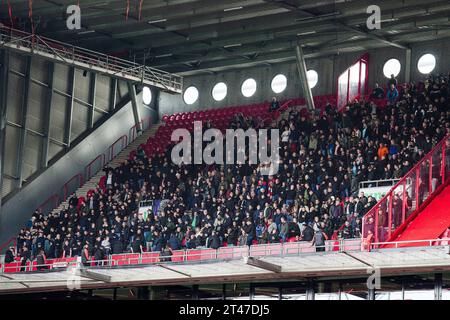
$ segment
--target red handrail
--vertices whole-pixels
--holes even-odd
[[[69,194],[68,193],[68,184],[70,184],[73,180],[78,179],[79,179],[78,187],[79,186],[80,188],[83,184],[83,175],[80,173],[79,173],[75,175],[70,179],[63,185],[63,193],[64,195],[62,201],[64,201],[68,198]]]
[[[38,207],[37,210],[42,213],[43,208],[51,201],[54,201],[54,208],[56,208],[58,204],[59,200],[59,196],[57,194],[53,194]]]
[[[0,253],[13,242],[14,244],[14,248],[16,245],[16,237],[11,237],[10,239],[3,244],[0,248]]]
[[[137,131],[136,129],[137,127],[136,123],[135,125],[130,128],[129,133],[129,141],[131,142],[135,140]],[[146,128],[149,128],[151,124],[151,116],[146,116],[148,117],[144,117],[139,123],[141,127],[141,130],[145,130],[144,127],[145,122],[148,121],[148,127]]]
[[[92,171],[92,165],[100,159],[101,159],[101,167],[103,167],[105,165],[106,161],[106,157],[104,153],[103,153],[99,155],[93,160],[85,167],[85,181],[89,180],[93,175],[91,175]],[[95,171],[94,175],[96,173]]]
[[[124,135],[120,137],[109,147],[108,153],[109,159],[108,157],[108,162],[112,160],[115,156],[114,155],[114,150],[117,144],[120,142],[122,143],[121,145],[122,149],[120,150],[123,150],[128,144],[128,139],[127,135]]]
[[[404,229],[406,224],[414,218],[416,213],[422,209],[422,205],[417,202],[419,202],[417,190],[419,186],[420,178],[419,174],[421,165],[427,161],[431,160],[430,163],[430,168],[432,165],[432,156],[441,152],[440,162],[441,160],[441,169],[439,174],[442,177],[441,186],[445,184],[446,177],[445,166],[445,161],[446,143],[449,138],[450,140],[450,134],[447,134],[438,144],[417,163],[411,168],[409,172],[400,179],[391,189],[387,194],[378,201],[376,205],[367,212],[362,219],[363,223],[362,228],[363,237],[367,236],[366,232],[368,232],[366,224],[367,219],[371,217],[375,219],[374,233],[375,242],[379,242],[378,235],[378,225],[379,221],[377,212],[381,205],[392,198],[394,192],[399,186],[404,185],[403,192],[402,222],[400,226],[397,226],[392,234],[391,225],[388,225],[389,235],[391,238],[397,235]],[[409,217],[405,221],[405,200],[407,179],[412,177],[411,176],[416,173],[415,185],[416,207]],[[392,221],[392,208],[389,203],[388,214],[388,221]],[[433,192],[429,192],[428,198],[437,193],[438,189]]]

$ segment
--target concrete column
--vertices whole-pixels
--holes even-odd
[[[282,300],[283,296],[283,288],[280,286],[278,289],[278,300]]]
[[[309,280],[307,281],[306,290],[306,299],[309,300],[315,300],[314,283],[314,281],[313,280]]]
[[[307,102],[308,108],[310,110],[314,110],[315,108],[312,93],[307,78],[307,70],[305,61],[303,51],[300,45],[296,45],[296,57],[297,67],[303,91],[303,95],[305,98]]]
[[[410,82],[411,80],[411,49],[407,48],[405,52],[405,82]]]
[[[7,101],[8,84],[9,62],[9,51],[5,50],[0,51],[2,59],[0,61],[1,62],[0,69],[0,209],[1,207],[2,199],[1,192],[3,185],[4,152],[5,146],[6,129]],[[1,220],[1,213],[0,215],[0,222]]]
[[[24,85],[22,95],[22,110],[21,121],[20,125],[22,126],[20,133],[19,143],[18,148],[16,168],[16,178],[17,176],[16,184],[16,188],[21,188],[23,181],[23,168],[25,152],[25,148],[27,136],[28,119],[29,101],[29,95],[31,80],[31,71],[32,57],[28,56],[26,59],[26,68],[24,80]]]
[[[199,285],[193,285],[192,288],[192,300],[199,300]]]
[[[54,71],[55,65],[53,62],[48,62],[48,79],[47,98],[45,108],[46,112],[44,122],[44,141],[42,149],[41,162],[41,168],[46,168],[48,164],[48,154],[50,139],[51,112],[52,101],[53,99],[54,75]]]
[[[223,283],[222,286],[222,300],[226,300],[226,283]]]
[[[375,300],[375,290],[374,288],[370,289],[369,287],[368,292],[368,300]]]
[[[442,293],[443,277],[442,273],[437,273],[436,275],[435,273],[435,278],[434,295],[434,299],[437,300],[442,300]]]
[[[254,300],[255,292],[255,288],[253,284],[251,283],[250,282],[249,289],[249,298],[250,300]]]

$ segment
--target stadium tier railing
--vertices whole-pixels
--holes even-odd
[[[362,221],[362,235],[366,244],[384,242],[394,238],[403,231],[408,222],[412,221],[416,216],[441,189],[449,182],[450,172],[450,134],[448,134],[424,157],[372,208],[367,212]]]
[[[342,252],[369,251],[374,249],[381,250],[398,250],[403,244],[408,244],[413,247],[417,246],[438,247],[449,246],[450,238],[441,238],[437,239],[429,239],[404,241],[371,243],[368,248],[364,248],[360,239],[348,239],[336,241],[330,240],[325,242],[325,246],[316,246],[307,241],[266,244],[261,244],[249,246],[233,246],[221,247],[218,249],[204,248],[177,250],[172,251],[171,255],[164,255],[159,252],[129,253],[117,254],[108,255],[104,260],[89,260],[84,267],[102,267],[111,268],[116,267],[137,266],[154,265],[170,263],[201,263],[245,259],[249,257],[255,258],[272,256],[279,257],[296,256],[306,254],[315,254],[319,251],[318,248],[323,248],[320,254],[326,254]],[[72,257],[68,258],[48,259],[44,265],[37,265],[37,261],[29,262],[22,268],[20,261],[0,265],[0,272],[5,273],[38,271],[38,267],[43,267],[43,270],[61,270],[81,264],[81,257]],[[388,249],[381,247],[390,245]]]
[[[350,239],[337,243],[334,241],[326,241],[325,246],[316,246],[311,243],[306,241],[265,244],[261,244],[249,246],[233,246],[221,247],[217,249],[203,248],[176,250],[172,251],[172,255],[168,256],[162,255],[160,251],[154,252],[132,253],[115,254],[109,255],[104,260],[91,260],[87,263],[92,267],[97,266],[110,267],[134,265],[144,265],[174,262],[202,262],[226,260],[234,260],[249,257],[278,256],[297,255],[305,253],[315,253],[318,248],[323,248],[324,252],[353,251],[360,250],[361,246],[360,239]],[[48,270],[52,269],[65,268],[80,262],[80,257],[73,257],[69,258],[48,259],[43,267]],[[5,273],[12,272],[20,272],[22,267],[19,260],[11,263],[1,265],[0,270]],[[39,265],[35,261],[26,263],[25,271],[37,271]]]

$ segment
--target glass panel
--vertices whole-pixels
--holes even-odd
[[[406,300],[434,300],[434,274],[425,274],[421,275],[416,275],[407,277],[404,281],[404,289],[405,287],[404,298]]]
[[[360,65],[359,62],[358,62],[350,68],[350,73],[349,100],[351,101],[358,96],[359,76],[360,69]]]
[[[393,195],[392,206],[391,228],[391,232],[392,232],[402,224],[402,215],[403,193],[404,187],[402,183],[401,185],[399,185],[393,190],[392,195]]]
[[[432,186],[432,192],[434,192],[442,183],[441,169],[442,165],[442,150],[441,148],[432,154],[432,180],[431,182]]]
[[[339,76],[338,81],[338,86],[339,92],[338,99],[339,99],[338,103],[338,107],[340,108],[344,106],[347,102],[347,93],[348,77],[348,73],[347,71],[345,72]]]
[[[417,207],[418,207],[423,203],[425,202],[429,195],[429,168],[430,168],[429,164],[429,160],[425,160],[420,166],[419,172],[420,176],[419,183],[419,191],[418,189],[419,194]]]
[[[378,242],[383,242],[388,241],[388,222],[389,216],[388,212],[389,204],[389,197],[387,197],[381,201],[376,211],[377,216],[376,217],[377,228]]]
[[[361,96],[363,96],[367,93],[365,91],[366,75],[366,64],[365,62],[361,62],[361,86],[360,84],[361,91]]]
[[[381,278],[380,285],[380,289],[376,289],[375,294],[375,299],[378,300],[402,300],[403,298],[402,287],[402,279],[398,277],[392,277],[390,278]]]
[[[406,194],[406,218],[408,218],[411,213],[413,213],[416,208],[416,172],[412,172],[408,178],[407,177]]]

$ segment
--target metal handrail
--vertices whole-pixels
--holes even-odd
[[[83,180],[83,175],[80,173],[79,173],[75,175],[70,179],[63,185],[63,197],[62,201],[68,200],[67,199],[69,195],[68,192],[68,184],[72,182],[73,180],[78,179],[79,182],[78,187],[81,187],[83,184],[84,178]]]
[[[120,137],[109,147],[108,152],[108,162],[114,159],[115,158],[114,151],[115,148],[117,143],[121,142],[122,150],[128,146],[128,137],[127,135],[123,135]]]
[[[108,267],[146,265],[154,265],[170,263],[185,263],[234,260],[250,257],[273,256],[294,256],[304,254],[311,254],[317,251],[317,248],[324,248],[325,253],[335,252],[358,251],[364,251],[373,249],[384,250],[388,245],[398,248],[403,244],[417,244],[422,247],[424,243],[430,247],[437,246],[443,246],[442,241],[450,242],[450,238],[444,238],[417,240],[398,241],[390,242],[377,242],[371,243],[368,247],[364,247],[363,239],[349,239],[341,240],[337,243],[332,240],[327,240],[323,246],[317,246],[308,241],[291,242],[245,246],[221,247],[217,249],[205,248],[205,247],[193,249],[173,250],[171,256],[162,256],[161,252],[127,253],[111,255],[104,259],[100,260],[87,260],[88,267]],[[48,270],[55,268],[62,268],[72,266],[80,263],[80,257],[72,258],[49,259],[52,263],[46,263],[42,265],[38,265],[33,262],[27,262],[26,270],[31,271],[40,266],[44,267]],[[20,261],[15,261],[12,265],[4,264],[2,267],[3,272],[12,269],[21,270],[22,266],[18,264]]]
[[[37,210],[42,213],[42,211],[46,204],[50,201],[54,201],[54,207],[58,207],[57,206],[59,202],[59,196],[57,194],[53,194],[38,207]]]
[[[376,205],[369,210],[364,216],[362,220],[363,222],[362,228],[363,236],[365,235],[365,220],[373,216],[376,221],[378,217],[376,213],[382,203],[386,202],[393,194],[397,187],[404,185],[403,194],[407,193],[406,192],[406,187],[407,181],[411,176],[412,174],[417,173],[420,169],[421,165],[432,158],[434,154],[438,151],[442,152],[445,157],[445,149],[446,141],[450,138],[450,134],[447,134],[439,143],[434,146],[430,152],[426,154],[423,158],[412,167],[407,174],[402,177],[391,189],[386,195],[379,200]],[[411,215],[413,217],[414,213],[421,209],[417,203],[415,210]],[[376,242],[378,239],[378,233],[375,228],[375,232],[374,236]],[[416,177],[416,185],[418,182],[420,177]],[[445,181],[445,177],[446,173],[443,172],[444,178],[443,184]],[[444,166],[440,169],[445,171],[445,162]],[[435,189],[433,193],[437,192]],[[418,196],[417,192],[415,196]],[[388,202],[392,204],[392,201]],[[377,226],[377,220],[375,224]],[[403,202],[403,207],[405,205]]]
[[[123,59],[65,43],[55,40],[11,28],[10,27],[0,26],[0,33],[3,45],[12,45],[16,43],[35,52],[39,51],[57,57],[68,64],[73,64],[76,62],[86,64],[90,67],[96,66],[104,68],[108,71],[113,72],[112,75],[132,76],[143,81],[147,80],[161,86],[167,90],[174,90],[177,92],[181,92],[183,85],[183,78],[179,75],[170,73],[162,70],[139,64]]]
[[[96,172],[92,173],[91,168],[92,170],[92,165],[100,159],[101,160],[101,164],[100,166],[101,168],[105,165],[106,161],[106,157],[104,153],[103,153],[101,154],[100,154],[85,167],[85,181],[88,181],[92,176],[96,174]]]

